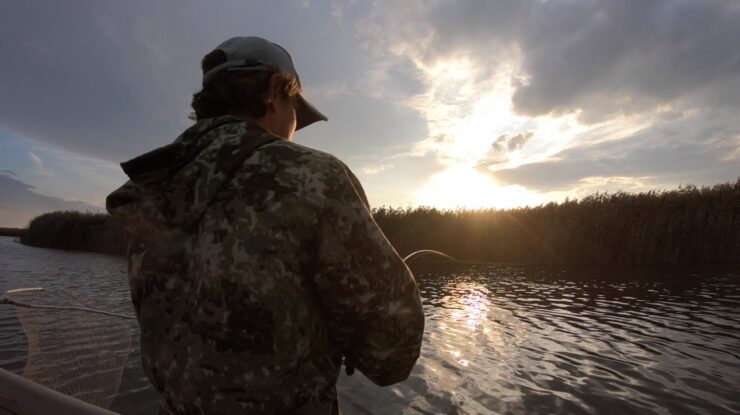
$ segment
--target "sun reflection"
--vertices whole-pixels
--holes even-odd
[[[450,291],[457,295],[454,297],[448,297],[447,305],[451,308],[449,319],[443,326],[447,326],[459,335],[461,330],[475,332],[481,326],[486,326],[488,323],[488,313],[490,302],[488,296],[488,290],[482,285],[471,283],[457,283]],[[465,348],[460,348],[461,344],[457,342],[455,347],[453,344],[448,344],[447,351],[457,363],[467,368],[470,364],[469,358],[474,357],[470,355],[470,351]]]
[[[455,291],[463,293],[457,300],[458,307],[451,313],[452,320],[464,322],[466,326],[472,329],[476,329],[479,324],[487,320],[487,315],[490,303],[488,296],[488,290],[484,285],[469,283],[461,283],[455,286]]]
[[[427,389],[443,395],[458,392],[465,394],[471,379],[475,380],[475,388],[510,393],[517,391],[499,387],[512,371],[511,362],[516,360],[529,333],[529,328],[514,315],[509,303],[496,292],[490,282],[473,282],[476,280],[457,279],[440,281],[438,285],[429,286],[427,302],[436,309],[428,321],[428,330],[422,354]]]

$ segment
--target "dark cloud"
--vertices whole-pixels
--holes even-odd
[[[507,144],[507,150],[510,151],[520,150],[523,146],[525,144],[534,136],[534,132],[524,132],[526,133],[521,133],[509,138]]]
[[[523,36],[522,45],[525,68],[531,81],[518,89],[513,98],[514,108],[523,113],[534,115],[582,110],[584,120],[600,120],[614,113],[633,113],[689,96],[706,88],[719,90],[740,76],[740,49],[736,46],[740,35],[740,10],[736,3],[721,1],[621,1],[604,0],[588,2],[547,2],[535,11],[534,32]],[[553,16],[569,16],[570,25],[553,24]]]
[[[0,193],[2,197],[0,201],[0,211],[2,215],[0,219],[0,227],[24,227],[34,217],[47,212],[61,210],[100,211],[100,209],[86,203],[77,201],[69,201],[36,193],[34,187],[22,181],[4,169],[0,174]]]
[[[87,154],[112,160],[119,160],[132,153],[132,147],[144,140],[158,139],[172,135],[185,116],[183,102],[167,90],[184,75],[193,79],[197,68],[176,70],[168,77],[162,76],[159,66],[172,60],[175,50],[156,50],[162,39],[153,39],[147,46],[146,39],[156,28],[148,27],[144,18],[137,18],[127,6],[113,10],[104,2],[72,2],[64,4],[44,0],[37,2],[20,2],[4,8],[0,22],[0,35],[4,40],[0,48],[3,58],[3,66],[0,70],[0,87],[3,91],[3,98],[0,102],[0,127],[80,154]]]
[[[359,73],[365,62],[356,57],[361,54],[349,38],[339,35],[332,21],[329,4],[303,9],[299,2],[271,2],[260,5],[234,0],[218,2],[166,0],[153,2],[144,0],[116,1],[73,0],[67,1],[39,0],[6,4],[0,14],[0,55],[4,61],[0,68],[0,89],[4,96],[0,103],[0,129],[72,152],[112,161],[120,161],[173,140],[189,123],[187,118],[191,96],[200,86],[200,61],[203,55],[229,37],[240,35],[260,35],[281,44],[290,50],[310,97],[312,87],[342,80],[351,83],[351,74]],[[322,105],[322,110],[334,119],[333,107]]]
[[[486,155],[479,160],[477,164],[479,168],[484,168],[506,162],[508,159],[508,153],[512,151],[520,150],[526,143],[534,137],[534,132],[530,131],[526,131],[515,135],[504,134],[499,136],[492,144]]]
[[[594,122],[619,114],[631,114],[696,96],[705,96],[714,102],[702,102],[698,105],[738,105],[740,93],[740,49],[736,46],[740,35],[740,2],[718,0],[692,1],[657,0],[651,1],[624,1],[602,0],[580,1],[548,0],[460,0],[447,2],[423,12],[422,23],[414,22],[418,36],[433,36],[421,54],[430,61],[451,54],[468,54],[484,75],[498,64],[515,55],[520,57],[523,71],[521,78],[513,79],[516,90],[513,98],[514,110],[525,115],[559,114],[581,110],[581,121]]]

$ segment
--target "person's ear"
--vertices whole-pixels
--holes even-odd
[[[276,103],[278,99],[281,95],[281,89],[282,83],[280,74],[276,73],[271,76],[268,84],[267,93],[267,108],[269,112],[276,112]]]

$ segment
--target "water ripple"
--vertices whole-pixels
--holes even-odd
[[[740,279],[737,272],[711,270],[697,273],[658,271],[615,277],[596,271],[583,272],[535,270],[508,266],[438,268],[417,273],[427,319],[421,356],[408,381],[386,388],[378,388],[361,375],[341,376],[338,387],[342,411],[348,414],[534,414],[567,413],[693,414],[740,413],[740,397],[736,391],[740,381]],[[23,286],[62,288],[75,293],[85,305],[131,314],[124,261],[100,255],[27,248],[14,243],[8,238],[0,238],[0,290]],[[156,397],[140,369],[140,355],[135,347],[128,361],[120,391],[112,409],[127,414],[156,413]],[[0,366],[19,373],[25,364],[26,338],[12,307],[0,307]]]

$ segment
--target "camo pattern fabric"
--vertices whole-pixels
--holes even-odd
[[[407,378],[419,355],[425,317],[414,277],[373,220],[363,190],[353,173],[334,156],[272,136],[261,128],[230,116],[200,121],[182,134],[174,143],[122,164],[131,179],[107,198],[108,211],[132,234],[128,255],[128,269],[132,300],[140,323],[142,358],[145,372],[163,399],[163,412],[171,414],[338,414],[336,384],[343,356],[374,383],[387,386]],[[266,142],[244,158],[245,143]]]

